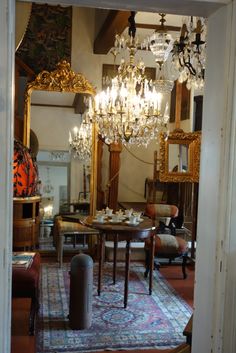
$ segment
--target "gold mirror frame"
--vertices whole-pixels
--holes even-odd
[[[30,140],[31,110],[30,111],[31,103],[31,95],[34,90],[43,91],[61,92],[72,93],[88,94],[94,97],[95,93],[95,89],[87,80],[83,75],[79,73],[75,73],[71,68],[69,63],[64,60],[57,64],[56,69],[50,72],[45,70],[38,74],[34,81],[28,83],[27,86],[24,98],[24,129],[23,144],[30,148]],[[91,169],[90,188],[90,213],[94,215],[96,208],[96,185],[97,175],[96,170],[97,158],[96,135],[96,131],[95,126],[93,126],[92,147]]]
[[[165,133],[160,133],[160,166],[159,177],[161,182],[199,182],[200,157],[201,132],[192,132],[186,133],[182,130],[175,130],[166,137]],[[188,145],[188,168],[186,172],[173,171],[169,171],[169,158],[170,160],[169,151],[169,144],[184,145]]]

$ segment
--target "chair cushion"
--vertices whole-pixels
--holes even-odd
[[[168,257],[168,255],[173,256],[177,256],[175,257],[182,255],[186,253],[188,249],[188,244],[183,238],[175,236],[168,234],[159,234],[155,236],[155,255],[160,256],[164,256]],[[149,248],[150,246],[150,239],[145,240],[145,248]]]
[[[39,283],[40,267],[40,254],[36,253],[33,259],[31,266],[27,269],[13,268],[12,273],[12,296],[15,297],[20,297],[24,298],[33,297],[35,294],[35,292],[38,288]]]

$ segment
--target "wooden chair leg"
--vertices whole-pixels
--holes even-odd
[[[186,269],[187,259],[187,255],[183,255],[182,257],[183,259],[182,264],[182,268],[183,278],[186,279],[187,277]]]
[[[150,270],[150,251],[149,249],[145,249],[145,268],[144,277],[147,278]]]

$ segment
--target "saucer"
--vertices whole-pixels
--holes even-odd
[[[122,222],[123,220],[129,218],[127,216],[123,215],[119,217]]]
[[[116,220],[110,219],[109,222],[115,224],[121,223],[123,221],[121,220]]]
[[[107,221],[106,220],[102,220],[102,221],[97,219],[93,219],[92,222],[93,223],[98,223],[103,224]]]
[[[139,225],[139,222],[137,222],[133,223],[129,221],[125,221],[126,224],[130,226],[135,226]]]

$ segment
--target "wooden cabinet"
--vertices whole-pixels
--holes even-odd
[[[39,211],[39,204],[42,198],[38,196],[22,198],[13,198],[13,249],[24,248],[34,248],[38,245],[39,229],[40,222]]]

